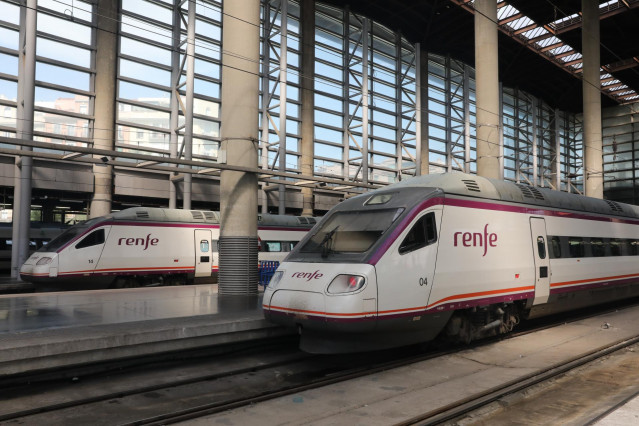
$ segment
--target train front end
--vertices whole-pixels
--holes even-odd
[[[274,323],[297,328],[301,336],[300,345],[302,350],[313,353],[332,353],[365,351],[397,346],[403,344],[402,333],[396,333],[388,324],[393,320],[386,315],[381,322],[379,315],[380,303],[384,307],[389,301],[379,301],[380,294],[376,264],[386,253],[391,245],[412,219],[415,208],[424,199],[438,192],[432,188],[402,188],[388,191],[377,191],[346,200],[331,210],[319,224],[308,233],[279,267],[265,291],[263,305],[265,318]]]
[[[58,284],[64,281],[60,276],[59,260],[63,250],[67,245],[81,237],[89,227],[89,221],[85,223],[71,227],[32,254],[20,268],[20,278],[24,281],[30,282],[35,284],[37,289],[50,289],[49,285]]]

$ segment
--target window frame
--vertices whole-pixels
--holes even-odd
[[[106,241],[105,229],[104,228],[100,228],[93,231],[80,240],[75,246],[75,249],[82,249],[104,244]],[[101,242],[93,242],[89,244],[85,245],[83,245],[84,242],[89,240],[92,236],[97,235],[97,234],[101,234]]]
[[[413,225],[402,241],[398,249],[399,254],[402,255],[407,254],[428,246],[434,244],[438,240],[437,225],[435,212],[428,212],[420,217]],[[423,237],[423,241],[418,241],[414,243],[407,243],[409,236],[415,231],[418,226],[422,226]]]

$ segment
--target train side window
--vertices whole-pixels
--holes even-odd
[[[561,258],[562,253],[561,252],[561,244],[560,237],[556,236],[552,236],[551,238],[550,236],[550,246],[551,244],[550,257],[553,258]]]
[[[576,258],[577,257],[584,257],[584,245],[582,237],[569,237],[568,242],[570,257]]]
[[[292,249],[294,245],[294,243],[289,241],[285,241],[283,242],[282,243],[282,251],[286,252],[290,252]]]
[[[93,232],[82,239],[75,247],[78,249],[84,248],[101,244],[105,243],[105,234],[104,229],[100,229]]]
[[[266,250],[264,251],[271,252],[280,252],[282,251],[281,242],[277,241],[266,241],[265,244]]]
[[[399,253],[402,254],[410,252],[431,244],[437,240],[435,217],[434,213],[428,213],[417,221],[405,238],[399,248]]]
[[[218,240],[212,240],[211,242],[211,246],[212,252],[217,252],[219,251],[218,244]]]
[[[610,248],[610,251],[612,256],[621,256],[623,251],[622,248],[624,244],[625,246],[625,241],[618,239],[611,239],[609,244]]]
[[[629,240],[628,243],[629,251],[629,255],[635,256],[639,254],[639,240]]]
[[[539,257],[541,259],[545,259],[546,257],[546,247],[545,240],[543,236],[538,236],[537,239],[537,245]]]
[[[593,258],[594,257],[601,257],[605,256],[605,247],[602,238],[591,238],[590,241],[591,249]]]

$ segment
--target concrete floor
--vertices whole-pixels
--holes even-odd
[[[267,425],[386,425],[395,424],[508,382],[519,380],[525,376],[563,361],[636,335],[639,318],[639,309],[633,308],[564,325],[477,348],[356,379],[296,394],[187,422],[191,425],[223,424],[228,425],[262,424]],[[634,419],[635,413],[628,414]]]
[[[261,296],[218,296],[217,285],[194,285],[189,286],[6,295],[0,295],[0,376],[93,362],[106,361],[135,356],[243,341],[287,334],[292,332],[264,321],[261,305]]]

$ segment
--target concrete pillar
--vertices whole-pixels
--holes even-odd
[[[500,160],[499,131],[500,127],[498,62],[497,6],[495,0],[476,0],[475,5],[475,54],[476,76],[476,103],[477,111],[476,115],[477,125],[477,174],[486,177],[500,179]]]
[[[418,110],[416,124],[416,152],[417,158],[416,175],[422,175],[429,174],[429,141],[428,137],[429,133],[428,124],[428,56],[426,52],[422,51],[420,43],[416,43],[416,61],[416,102]]]
[[[603,174],[602,141],[601,98],[600,85],[600,64],[599,3],[591,0],[582,0],[582,11],[583,17],[582,36],[583,70],[583,111],[584,129],[583,133],[584,145],[584,187],[585,195],[597,198],[603,198]]]
[[[315,0],[302,0],[301,5],[301,91],[302,89],[301,98],[301,133],[302,137],[301,144],[301,171],[303,175],[314,175],[314,163],[313,165],[314,149],[314,72],[315,20]],[[313,194],[313,189],[308,187],[302,187],[303,206],[302,215],[307,216],[312,216],[314,207]]]
[[[224,45],[222,59],[222,124],[221,129],[222,149],[225,153],[227,164],[256,168],[258,164],[257,139],[258,135],[258,79],[260,58],[259,54],[260,0],[234,0],[223,2],[223,35]],[[255,174],[225,170],[221,174],[221,218],[219,291],[220,295],[241,294],[257,294],[258,288],[257,251],[257,178]]]
[[[35,80],[35,73],[37,4],[37,0],[27,0],[22,5],[20,13],[19,54],[17,114],[17,138],[33,140],[33,131]],[[11,278],[19,278],[19,269],[28,256],[30,223],[30,212],[32,185],[32,157],[26,156],[17,157],[14,178],[14,189],[11,272]],[[32,151],[31,147],[22,147],[21,150]]]
[[[116,90],[118,11],[118,2],[113,0],[99,0],[97,6],[97,20],[95,61],[96,73],[95,77],[94,128],[94,148],[99,149],[114,150],[115,146]],[[102,216],[110,213],[112,206],[113,178],[113,167],[107,164],[93,165],[94,183],[94,192],[90,207],[90,217]],[[98,158],[103,156],[94,156]]]

